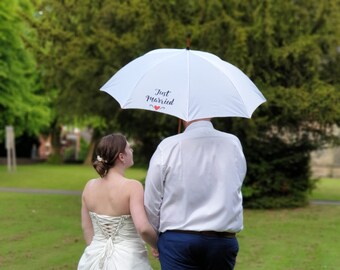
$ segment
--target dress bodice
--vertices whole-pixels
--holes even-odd
[[[99,239],[105,238],[107,239],[111,238],[112,241],[116,241],[122,238],[126,239],[126,240],[130,239],[139,238],[139,237],[132,219],[131,215],[112,216],[102,215],[92,212],[90,212],[90,215],[92,222],[94,230],[94,238]]]
[[[89,212],[93,224],[94,234],[91,244],[86,248],[78,265],[78,269],[102,269],[109,270],[114,269],[121,270],[130,269],[147,270],[151,269],[150,265],[147,258],[147,252],[144,241],[140,237],[133,222],[131,215],[111,216],[98,214],[93,212]]]

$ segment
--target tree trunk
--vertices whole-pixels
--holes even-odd
[[[92,161],[94,153],[95,147],[95,141],[93,140],[91,140],[91,142],[89,146],[88,152],[83,164],[86,165],[92,165]]]

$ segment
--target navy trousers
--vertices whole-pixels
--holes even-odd
[[[158,242],[159,256],[161,266],[161,270],[230,270],[234,269],[237,254],[239,249],[238,242],[236,237],[230,238],[226,238],[178,232],[169,231],[160,234]]]

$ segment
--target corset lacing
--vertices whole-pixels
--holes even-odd
[[[100,269],[102,269],[104,265],[105,259],[110,256],[111,256],[114,250],[114,246],[113,241],[115,237],[118,233],[121,228],[124,224],[124,221],[127,219],[128,215],[124,215],[120,216],[119,220],[112,222],[112,220],[108,220],[103,216],[99,216],[93,213],[90,213],[94,219],[97,224],[98,227],[107,240],[104,250],[103,254],[101,256],[99,264]]]

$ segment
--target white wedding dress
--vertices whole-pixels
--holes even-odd
[[[87,246],[78,264],[78,270],[138,270],[148,270],[152,269],[149,263],[146,247],[144,242],[137,233],[135,226],[130,215],[124,215],[115,217],[104,215],[100,215],[90,211],[90,215],[94,230],[94,236],[91,244]]]

